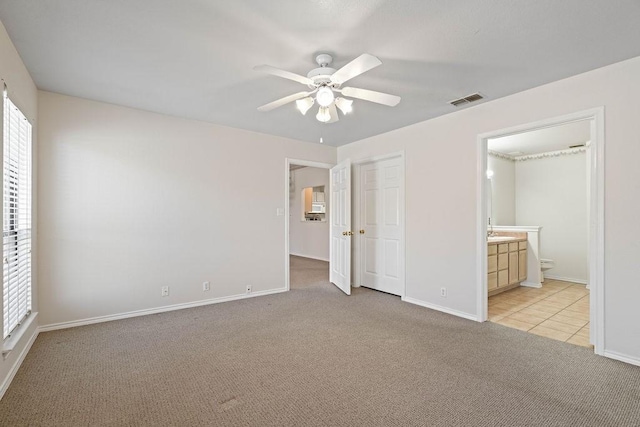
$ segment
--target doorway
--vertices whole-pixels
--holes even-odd
[[[285,267],[286,289],[290,291],[293,280],[298,288],[308,287],[322,282],[328,279],[329,249],[329,229],[331,198],[329,191],[329,170],[334,165],[323,163],[293,159],[286,159],[285,166],[286,175],[285,222]]]
[[[602,354],[604,334],[603,273],[603,242],[604,134],[603,130],[604,110],[600,108],[479,135],[478,188],[478,304],[479,321],[485,321],[489,318],[504,323],[499,316],[506,313],[505,319],[515,327],[555,339],[582,345],[593,344],[595,353]],[[545,162],[519,162],[520,160],[537,159],[556,160],[563,156],[572,156],[571,162],[562,167],[568,169],[578,165],[588,176],[583,180],[584,194],[579,194],[583,211],[584,229],[571,236],[563,236],[558,231],[558,224],[547,217],[554,207],[550,205],[547,212],[542,201],[555,194],[556,187],[548,181],[553,172],[540,167]],[[535,196],[520,197],[513,211],[521,210],[520,221],[513,220],[517,215],[500,205],[505,199],[496,202],[494,192],[505,194],[507,187],[493,182],[489,162],[497,169],[507,167],[488,160],[489,153],[515,163],[519,170],[517,188],[538,190]],[[586,129],[585,146],[554,150],[550,147],[534,155],[509,147],[507,142],[520,141],[527,135],[547,135],[564,129],[581,128]],[[577,269],[568,265],[574,262],[566,253],[567,248],[550,248],[550,240],[558,246],[569,246],[577,242],[584,254],[585,265]],[[528,222],[536,222],[536,217],[547,224],[547,228]],[[505,145],[497,152],[491,150],[492,140],[495,146]],[[558,260],[548,259],[554,249]],[[498,314],[494,307],[499,303],[503,313]],[[565,192],[564,197],[577,195]],[[561,264],[563,268],[550,268]],[[559,230],[570,234],[570,230]]]

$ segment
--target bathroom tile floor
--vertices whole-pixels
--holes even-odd
[[[549,338],[587,347],[592,347],[589,343],[589,292],[583,284],[553,280],[546,280],[541,288],[520,287],[489,297],[488,320],[506,326]]]

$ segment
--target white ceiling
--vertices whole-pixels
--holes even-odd
[[[489,100],[640,55],[640,2],[636,0],[543,0],[515,2],[511,0],[455,1],[429,0],[288,0],[276,1],[247,0],[225,1],[203,0],[64,0],[16,1],[0,0],[0,18],[36,83],[40,89],[313,142],[322,136],[326,144],[337,146],[455,111],[448,101],[479,91]],[[315,65],[314,58],[318,52],[332,53],[336,69],[365,52],[381,58],[383,65],[350,81],[348,85],[401,95],[403,101],[395,108],[355,100],[353,114],[333,124],[319,124],[311,113],[302,117],[291,104],[268,113],[257,112],[256,107],[305,88],[298,83],[254,72],[254,65],[267,64],[305,75]]]
[[[536,154],[567,149],[574,145],[584,144],[590,140],[590,121],[586,120],[582,120],[561,125],[513,135],[488,140],[488,149],[494,151],[516,157],[522,155]],[[514,154],[519,151],[522,154]]]

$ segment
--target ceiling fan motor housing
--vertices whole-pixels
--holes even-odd
[[[313,88],[323,86],[338,87],[330,81],[330,76],[336,72],[337,70],[328,66],[332,63],[333,59],[331,55],[327,54],[320,54],[316,56],[316,61],[320,67],[312,70],[307,74],[308,78],[314,81],[314,86],[310,85],[308,87]]]

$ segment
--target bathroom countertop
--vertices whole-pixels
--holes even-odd
[[[494,236],[492,239],[487,241],[487,245],[492,245],[508,243],[527,241],[527,237],[507,236]]]

